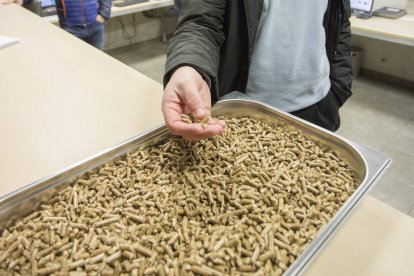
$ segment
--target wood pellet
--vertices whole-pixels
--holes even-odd
[[[228,126],[222,135],[197,142],[189,142],[175,136],[156,145],[137,149],[116,160],[108,163],[58,192],[38,210],[27,216],[2,232],[0,238],[0,274],[35,275],[260,275],[280,275],[292,264],[357,187],[352,173],[346,163],[334,152],[304,137],[299,131],[290,129],[282,124],[272,125],[250,118],[223,118]],[[194,123],[192,119],[183,116],[183,121]]]
[[[191,124],[198,124],[205,128],[208,122],[211,118],[210,116],[207,116],[200,120],[196,119],[192,114],[181,114],[181,119],[184,123]]]

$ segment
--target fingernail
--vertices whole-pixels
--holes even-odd
[[[195,111],[194,116],[198,118],[204,117],[206,112],[205,111],[204,109],[200,108],[199,108]]]

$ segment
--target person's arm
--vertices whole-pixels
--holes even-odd
[[[210,120],[205,128],[195,124],[189,125],[182,123],[180,115],[184,113],[192,113],[198,120],[210,115],[211,103],[211,89],[216,94],[217,82],[217,74],[219,61],[220,49],[225,39],[223,31],[223,20],[227,2],[223,0],[176,0],[175,4],[179,12],[178,27],[170,42],[167,53],[166,72],[164,79],[165,88],[162,105],[162,110],[165,121],[172,133],[183,136],[186,140],[198,140],[216,135],[222,132],[225,127],[225,123],[221,121]]]
[[[341,28],[335,53],[333,58],[331,72],[330,76],[332,89],[338,100],[340,106],[342,106],[347,99],[352,95],[351,89],[352,85],[352,79],[353,75],[352,68],[351,37],[351,31],[349,18],[350,14],[348,12],[344,12]],[[349,5],[349,1],[342,1],[348,3]]]
[[[186,64],[196,69],[208,83],[214,93],[217,85],[217,74],[219,62],[220,49],[225,39],[223,28],[223,20],[227,1],[223,0],[175,0],[175,4],[179,12],[178,25],[176,32],[170,41],[167,53],[166,72],[164,78],[164,85],[166,85],[175,69]]]
[[[112,0],[98,0],[98,12],[97,21],[102,23],[110,18],[111,8],[112,4]]]

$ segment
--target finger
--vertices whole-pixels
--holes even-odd
[[[215,124],[210,124],[206,125],[202,134],[210,137],[223,133],[224,129],[226,128],[222,126],[222,125],[218,123],[213,123]]]
[[[199,136],[203,134],[204,130],[201,126],[202,125],[194,124],[189,124],[184,122],[180,120],[181,121],[175,121],[168,125],[167,125],[172,133],[176,135],[183,136],[189,136],[187,137],[194,136]]]
[[[227,128],[227,126],[226,122],[222,120],[218,120],[217,122],[223,127],[223,129]]]
[[[209,114],[207,115],[210,115],[211,105],[211,94],[210,89],[206,82],[203,81],[200,91],[200,95],[203,103],[204,104],[204,108],[209,111]]]
[[[163,110],[165,121],[172,134],[183,136],[187,140],[192,140],[190,141],[205,139],[214,136],[223,132],[226,127],[225,121],[210,119],[204,127],[204,128],[199,124],[189,124],[182,121],[180,112],[173,108],[165,108]]]
[[[189,141],[196,141],[212,137],[220,134],[223,133],[224,129],[220,124],[215,124],[211,125],[206,125],[202,132],[198,134],[189,134],[183,135],[183,138]]]
[[[221,120],[217,120],[210,117],[210,120],[206,123],[210,125],[211,124],[217,124],[221,125],[224,130],[227,126],[225,121]]]
[[[188,137],[188,140],[199,140],[207,134],[203,135],[204,129],[198,124],[188,124],[183,122],[181,116],[183,112],[183,108],[180,100],[178,96],[172,91],[169,90],[164,92],[163,99],[162,110],[167,127],[170,129],[171,133],[177,135],[181,136]],[[192,138],[196,136],[198,138]]]
[[[195,82],[184,82],[177,85],[177,90],[176,92],[180,98],[183,102],[186,109],[189,113],[193,114],[196,119],[201,119],[209,115],[210,113],[205,107],[199,90]]]
[[[168,126],[174,125],[173,124],[178,121],[181,121],[181,115],[183,112],[183,108],[180,100],[177,94],[170,90],[166,90],[163,95],[162,103],[161,107],[165,122]]]

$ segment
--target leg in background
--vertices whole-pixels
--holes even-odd
[[[87,27],[87,31],[88,35],[84,40],[93,46],[101,50],[103,50],[104,46],[104,24],[98,22],[94,22],[94,23],[88,25]]]
[[[61,28],[73,35],[85,41],[86,41],[87,34],[87,30],[85,26],[77,25],[62,25],[61,23]]]

